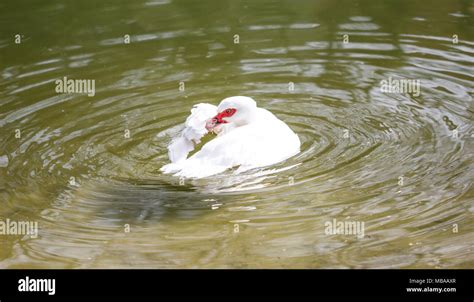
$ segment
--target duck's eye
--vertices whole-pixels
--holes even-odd
[[[226,109],[226,113],[229,114],[231,113],[231,109]]]

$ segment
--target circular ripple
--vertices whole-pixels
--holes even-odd
[[[13,55],[13,43],[1,40],[0,47],[11,60],[0,71],[0,120],[2,144],[0,148],[0,195],[3,201],[0,217],[35,220],[40,222],[40,237],[4,240],[8,255],[0,253],[2,267],[407,267],[464,267],[473,261],[468,237],[472,232],[472,152],[473,134],[472,77],[474,42],[462,39],[454,45],[450,37],[400,30],[388,32],[386,23],[378,18],[360,15],[345,16],[335,24],[320,16],[317,23],[295,21],[279,18],[259,23],[257,18],[245,18],[247,25],[209,25],[205,19],[195,24],[183,21],[186,14],[165,1],[159,5],[148,3],[130,4],[130,9],[141,13],[139,17],[126,17],[127,30],[112,30],[110,23],[96,24],[97,37],[90,38],[87,30],[59,44],[45,42],[36,50],[22,50],[21,60]],[[215,103],[230,95],[248,95],[282,119],[298,134],[302,142],[301,153],[279,164],[238,174],[232,170],[203,180],[181,179],[160,173],[159,168],[168,162],[166,146],[179,131],[193,104],[202,102]],[[54,93],[54,81],[63,77],[96,79],[96,96]],[[365,237],[325,235],[325,223],[332,220],[365,222]],[[420,95],[382,93],[381,82],[391,78],[420,80]],[[152,27],[139,21],[156,19],[147,11],[158,7],[170,12],[163,27]],[[132,28],[141,28],[125,46],[122,34]],[[428,18],[414,17],[411,22],[433,22]],[[238,32],[243,42],[234,45],[234,32]],[[284,14],[277,7],[262,14]],[[180,81],[185,84],[185,91],[178,90]],[[454,224],[463,230],[454,234]],[[454,21],[459,15],[449,16]]]

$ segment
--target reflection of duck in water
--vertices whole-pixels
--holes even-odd
[[[242,96],[236,96],[223,99],[218,107],[204,103],[195,105],[191,111],[191,115],[187,118],[184,129],[179,137],[173,139],[172,143],[168,147],[171,163],[162,167],[161,171],[179,176],[200,178],[220,173],[230,168],[239,166],[238,173],[249,169],[271,165],[282,161],[300,152],[300,141],[297,135],[282,121],[266,109],[258,108],[255,101],[251,98]],[[198,144],[203,136],[210,132],[216,133],[217,137],[204,145],[201,150],[187,158],[189,152],[194,149],[194,144]]]

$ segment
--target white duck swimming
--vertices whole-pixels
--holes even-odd
[[[256,102],[251,98],[243,96],[234,96],[222,100],[218,107],[210,104],[201,104],[195,105],[186,121],[184,130],[181,132],[181,136],[174,139],[168,148],[171,163],[161,167],[162,172],[190,178],[201,178],[217,174],[234,167],[238,166],[237,173],[254,168],[268,166],[282,161],[300,152],[300,141],[297,135],[283,122],[266,109],[258,108]],[[209,132],[217,133],[217,137],[205,144],[200,151],[187,158],[188,153],[194,149],[194,144],[198,144],[203,136]]]

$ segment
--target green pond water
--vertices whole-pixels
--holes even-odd
[[[0,268],[474,268],[474,191],[473,187],[474,115],[474,0],[426,1],[202,1],[180,0],[98,1],[23,1],[1,0],[0,5],[0,224],[25,221],[38,224],[38,234],[0,234]],[[302,145],[300,154],[276,165],[239,174],[230,171],[204,179],[182,179],[160,173],[160,167],[169,162],[166,148],[172,137],[178,133],[193,104],[204,102],[218,104],[223,98],[235,95],[248,95],[283,120],[299,135]],[[57,93],[56,79],[94,79],[95,91],[89,96],[83,93]],[[383,91],[382,82],[403,80],[419,81],[419,91]],[[327,225],[356,223],[362,232],[330,233]]]

